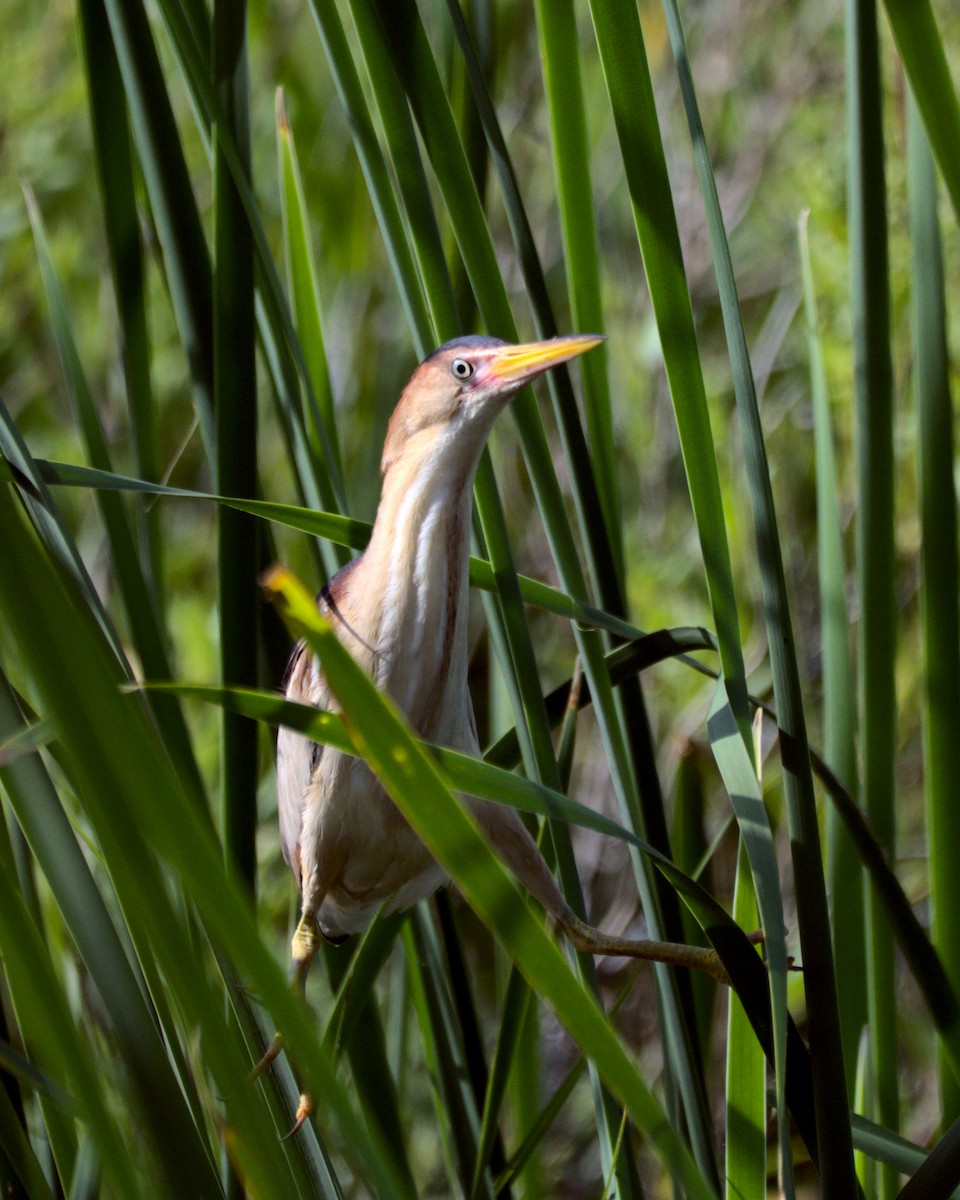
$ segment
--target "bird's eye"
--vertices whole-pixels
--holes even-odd
[[[474,368],[472,364],[466,360],[461,358],[455,358],[451,364],[451,372],[455,378],[461,381],[468,379],[473,374]]]

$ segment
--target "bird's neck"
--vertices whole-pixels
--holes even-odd
[[[471,498],[476,461],[451,463],[438,454],[435,461],[399,460],[388,470],[370,543],[364,555],[364,575],[377,590],[376,618],[371,624],[374,674],[379,685],[389,693],[423,736],[451,742],[446,727],[456,730],[463,725],[463,705],[470,705],[467,690],[468,640],[468,574]]]

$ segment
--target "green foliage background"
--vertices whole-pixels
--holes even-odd
[[[345,665],[343,707],[371,724],[362,753],[388,764],[399,746],[422,773],[395,782],[468,899],[377,926],[361,947],[332,952],[310,994],[315,1019],[279,983],[295,906],[292,881],[278,853],[270,722],[302,719],[239,696],[182,702],[198,776],[178,741],[174,702],[119,692],[122,676],[155,679],[121,596],[124,574],[144,571],[174,679],[273,690],[288,641],[256,591],[258,570],[278,559],[315,588],[364,533],[345,525],[304,533],[304,515],[270,511],[271,524],[204,499],[126,495],[127,545],[103,478],[53,488],[38,510],[60,512],[64,531],[51,538],[31,501],[31,466],[11,450],[14,426],[33,459],[109,469],[189,491],[258,497],[373,519],[380,447],[390,410],[420,353],[460,329],[543,333],[534,286],[517,243],[518,204],[497,180],[449,5],[360,2],[248,6],[249,79],[228,69],[241,9],[223,5],[209,50],[201,4],[108,5],[112,24],[148,13],[193,197],[181,189],[175,212],[195,205],[213,262],[186,263],[221,340],[209,369],[222,417],[215,447],[197,424],[199,385],[148,168],[134,167],[150,389],[138,450],[86,75],[107,79],[108,42],[79,38],[80,13],[99,5],[6,3],[0,10],[0,392],[5,414],[0,582],[0,788],[8,833],[0,857],[7,1105],[0,1110],[0,1177],[13,1195],[851,1195],[853,1152],[866,1196],[948,1195],[960,1181],[956,1022],[960,904],[949,862],[960,842],[951,808],[954,718],[960,719],[950,367],[936,369],[943,347],[957,351],[960,16],[934,4],[935,41],[950,66],[953,93],[913,42],[927,9],[891,3],[686,5],[681,13],[719,210],[697,171],[674,5],[471,3],[464,8],[560,331],[581,329],[585,308],[609,337],[600,376],[538,396],[545,441],[528,397],[493,439],[477,498],[497,599],[478,617],[473,691],[490,744],[521,720],[523,767],[557,811],[562,790],[673,856],[710,897],[665,869],[669,887],[628,842],[551,823],[564,888],[583,888],[593,921],[608,929],[704,929],[724,954],[745,1010],[668,973],[575,963],[576,981],[490,863],[478,869],[447,785],[467,786],[442,762],[439,777]],[[217,78],[231,139],[247,118],[257,218],[290,305],[289,325],[269,306],[253,353],[244,207],[233,190],[229,155],[211,159],[197,71]],[[689,631],[622,669],[616,692],[601,656],[627,631],[596,613],[521,610],[496,513],[495,477],[517,570],[643,629]],[[859,801],[894,873],[863,892],[870,838],[854,850],[821,787],[816,830],[806,736]],[[352,62],[397,214],[405,264],[378,214],[345,110],[336,65]],[[287,1031],[299,1077],[321,1098],[316,1129],[280,1148],[296,1089],[285,1065],[263,1090],[243,1082],[276,1020]],[[586,709],[553,750],[538,701],[585,662],[598,717]],[[743,686],[778,712],[800,764],[784,772],[769,718],[755,747]],[[931,182],[907,80],[930,87],[941,183]],[[76,860],[38,849],[41,793],[67,820]],[[721,908],[765,928],[770,986]],[[296,216],[304,218],[316,271],[316,296],[296,292]],[[310,419],[295,327],[313,374],[328,454]],[[558,194],[587,180],[597,237]],[[717,632],[699,659],[723,672],[723,688],[674,658]],[[124,963],[97,970],[90,953],[109,923]],[[431,49],[460,138],[444,125],[424,56]],[[559,59],[574,18],[583,104]],[[805,324],[800,218],[820,323]],[[81,397],[87,387],[110,457],[99,461]],[[321,466],[315,478],[290,444],[300,422]],[[118,631],[116,646],[88,620],[99,598]],[[833,938],[838,987],[809,950]],[[64,581],[74,546],[93,587]],[[644,108],[641,46],[652,74],[656,113]],[[823,1059],[841,1030],[847,1078]],[[472,209],[459,141],[482,200],[484,221]],[[617,1039],[597,1019],[591,995],[616,1012]],[[490,784],[511,803],[535,804],[503,778]],[[861,80],[862,154],[849,105]],[[721,212],[737,287],[726,291]],[[219,866],[224,842],[241,863],[232,881]],[[289,131],[278,131],[275,93],[282,86]],[[575,115],[584,121],[588,160],[578,160]],[[680,236],[683,276],[672,265],[672,221]],[[754,1031],[767,1020],[766,1072]],[[804,975],[785,973],[784,955],[803,960]]]

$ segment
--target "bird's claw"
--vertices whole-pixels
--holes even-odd
[[[277,1059],[281,1051],[283,1043],[282,1034],[278,1031],[274,1035],[264,1054],[251,1070],[247,1078],[249,1082],[255,1082]]]
[[[281,1141],[286,1141],[294,1137],[304,1125],[313,1111],[313,1104],[312,1099],[308,1093],[302,1093],[300,1096],[295,1122],[291,1129],[281,1138]]]

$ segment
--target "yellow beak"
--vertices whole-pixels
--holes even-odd
[[[548,369],[582,354],[606,340],[603,335],[586,334],[560,337],[538,342],[505,346],[497,351],[488,364],[488,371],[495,379],[504,384],[516,384],[526,382]]]

